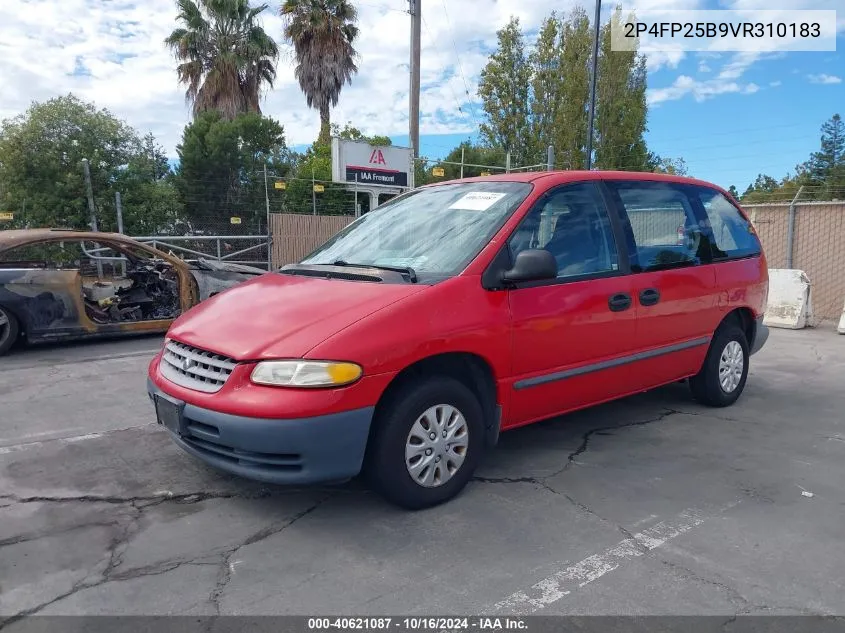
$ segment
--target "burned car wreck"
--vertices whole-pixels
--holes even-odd
[[[135,265],[127,271],[125,279],[114,281],[97,281],[83,287],[83,291],[86,313],[91,320],[99,324],[132,321],[173,319],[181,313],[178,276],[172,267],[163,261],[152,264]]]
[[[266,272],[259,268],[204,259],[189,263],[175,256],[119,234],[68,231],[52,229],[0,231],[0,355],[21,339],[31,342],[166,331],[173,319],[200,302],[232,286]]]

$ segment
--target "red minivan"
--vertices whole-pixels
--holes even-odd
[[[174,322],[159,353],[149,366],[148,390],[160,421],[180,448],[215,467],[250,479],[286,484],[344,481],[362,473],[391,502],[413,509],[435,505],[455,496],[468,482],[485,450],[495,445],[500,432],[688,378],[693,396],[704,405],[727,406],[736,401],[745,387],[750,357],[763,346],[769,333],[762,321],[768,290],[767,266],[759,239],[746,215],[723,189],[699,180],[647,173],[574,171],[512,174],[447,182],[414,189],[361,217],[301,261],[236,286],[195,307]]]

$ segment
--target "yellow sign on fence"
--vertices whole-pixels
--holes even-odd
[[[480,176],[490,176],[491,174],[491,172],[487,172],[485,171],[480,173]]]
[[[284,190],[286,189],[286,183],[282,181],[277,181],[273,184],[275,189]]]
[[[323,193],[325,189],[324,185],[320,184],[317,184],[313,185],[313,191],[317,193]]]
[[[242,224],[241,223],[241,219],[242,218],[233,216],[234,217],[230,217],[230,223],[234,225]]]
[[[432,169],[432,175],[436,177],[441,177],[445,176],[445,172],[444,168],[436,167]]]
[[[5,220],[10,221],[14,219],[14,214],[11,212],[0,212],[0,220]]]

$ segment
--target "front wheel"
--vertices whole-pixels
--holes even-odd
[[[704,363],[699,373],[690,379],[689,384],[694,398],[703,404],[714,407],[724,407],[732,405],[740,396],[746,383],[749,366],[749,349],[745,334],[738,326],[731,324],[719,328],[713,338]]]
[[[440,504],[454,497],[466,486],[477,466],[484,446],[483,410],[477,398],[463,383],[448,377],[433,377],[406,384],[388,398],[375,422],[377,426],[369,452],[367,470],[371,484],[389,501],[404,508],[416,510]]]

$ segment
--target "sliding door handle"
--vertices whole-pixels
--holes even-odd
[[[654,305],[658,303],[660,299],[660,294],[658,290],[654,288],[643,289],[639,294],[639,301],[642,306],[650,306]]]
[[[626,293],[618,293],[611,296],[608,301],[609,309],[614,312],[620,312],[626,310],[631,307],[632,301],[631,296]]]

